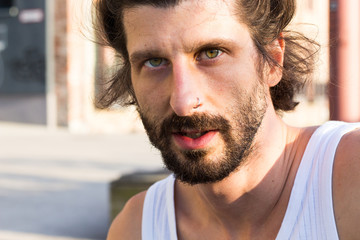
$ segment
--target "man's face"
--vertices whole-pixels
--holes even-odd
[[[254,138],[266,112],[268,91],[259,78],[256,62],[257,56],[256,51],[246,26],[240,24],[233,10],[232,1],[185,1],[173,8],[156,8],[149,6],[141,6],[125,10],[124,21],[127,39],[127,47],[130,57],[132,82],[137,100],[139,112],[152,144],[161,151],[166,166],[175,173],[178,179],[191,184],[216,182],[225,178],[239,167],[251,150]]]

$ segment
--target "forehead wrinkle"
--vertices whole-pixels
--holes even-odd
[[[136,10],[143,8],[151,8],[155,9],[164,10],[165,12],[164,16],[168,15],[169,19],[167,21],[173,16],[176,16],[177,12],[182,10],[185,11],[193,11],[195,10],[200,13],[204,11],[204,6],[200,3],[206,0],[197,0],[196,3],[198,7],[194,8],[195,7],[186,5],[188,3],[192,3],[193,0],[180,0],[177,4],[169,6],[156,5],[150,4],[141,4],[129,7],[124,8],[122,16],[124,21],[126,15],[130,14],[139,19],[143,16],[138,16],[131,14],[137,11]],[[189,30],[189,28],[199,26],[197,25],[205,24],[209,22],[219,14],[218,7],[223,4],[228,9],[228,13],[233,16],[237,16],[234,0],[216,0],[212,2],[213,8],[212,14],[209,14],[207,18],[203,19],[203,21],[197,24],[192,26],[184,25],[184,30]],[[174,21],[173,24],[181,25],[181,22]],[[129,27],[133,27],[130,21],[128,23]]]

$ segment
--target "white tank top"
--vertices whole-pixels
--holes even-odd
[[[276,240],[288,240],[312,239],[333,240],[338,239],[338,235],[334,215],[332,196],[332,170],[334,158],[337,146],[342,136],[346,133],[356,128],[360,128],[360,123],[354,123],[350,124],[341,122],[330,121],[319,127],[313,134],[308,143],[301,162],[299,166],[291,193],[287,209],[280,229],[277,236]],[[142,240],[177,240],[176,225],[174,202],[174,185],[175,179],[172,174],[169,177],[156,183],[149,188],[145,197],[142,220]]]

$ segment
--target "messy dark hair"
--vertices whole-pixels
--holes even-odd
[[[270,88],[271,97],[275,110],[280,111],[286,111],[293,110],[298,103],[294,99],[294,95],[300,91],[303,87],[314,67],[314,61],[318,48],[318,44],[300,33],[292,31],[286,29],[293,17],[295,12],[295,0],[236,0],[236,12],[239,16],[239,21],[247,25],[260,57],[260,64],[262,68],[265,63],[271,66],[276,66],[282,68],[282,80],[275,86]],[[113,48],[116,52],[121,64],[109,82],[109,86],[101,93],[98,103],[99,107],[105,108],[117,103],[124,106],[136,104],[136,100],[134,91],[131,81],[131,69],[128,52],[126,46],[126,38],[123,20],[123,16],[124,10],[141,5],[147,5],[164,8],[177,6],[176,5],[185,0],[96,0],[94,3],[96,13],[96,17],[94,22],[101,42],[107,46]],[[282,38],[285,42],[285,49],[283,66],[279,66],[275,59],[272,58],[269,49],[269,44],[278,38]]]

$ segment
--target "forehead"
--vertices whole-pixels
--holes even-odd
[[[124,8],[124,15],[127,15],[129,13],[143,10],[144,11],[149,11],[152,9],[162,10],[169,13],[174,14],[182,10],[200,13],[204,11],[208,11],[212,9],[213,12],[216,12],[225,8],[230,9],[235,9],[234,6],[236,5],[235,0],[180,0],[176,1],[164,0],[159,3],[155,0],[150,0],[146,1],[139,1],[139,4],[134,3],[134,4]]]
[[[186,0],[171,6],[164,6],[162,7],[143,4],[137,5],[133,7],[125,9],[123,14],[124,16],[124,22],[126,30],[130,30],[131,27],[142,25],[145,27],[152,27],[155,23],[158,28],[160,25],[158,21],[162,22],[161,26],[165,25],[172,26],[183,26],[189,28],[188,20],[201,17],[204,22],[208,22],[217,15],[221,15],[226,16],[233,15],[233,0]]]
[[[245,26],[241,24],[235,11],[235,5],[234,0],[186,0],[173,7],[155,7],[148,5],[140,5],[130,8],[124,10],[124,24],[128,51],[135,48],[144,47],[150,47],[154,45],[169,45],[172,43],[185,46],[188,42],[195,41],[203,41],[207,38],[231,37],[234,28],[245,30]]]

